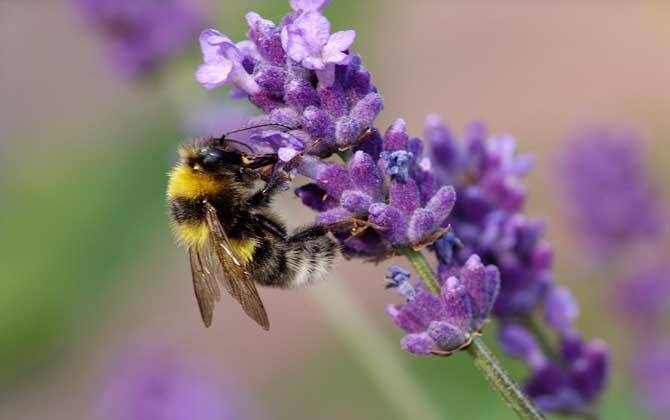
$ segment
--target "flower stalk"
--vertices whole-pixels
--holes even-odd
[[[472,357],[474,364],[483,375],[492,387],[499,393],[506,403],[517,415],[521,419],[541,419],[545,418],[519,388],[517,384],[510,378],[509,374],[502,366],[485,344],[481,337],[475,336],[472,341],[472,343],[467,349],[468,354]]]
[[[539,411],[521,390],[484,342],[481,337],[475,334],[472,338],[470,345],[465,348],[472,358],[475,365],[495,391],[499,393],[506,403],[517,415],[521,419],[544,419]],[[437,296],[441,294],[439,283],[423,254],[419,251],[409,250],[404,254],[419,274],[423,282],[429,290]]]

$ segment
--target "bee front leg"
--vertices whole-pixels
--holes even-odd
[[[273,197],[278,193],[282,191],[284,186],[290,181],[289,175],[285,172],[280,170],[280,171],[273,173],[267,180],[265,186],[250,196],[247,200],[247,205],[253,209],[267,207],[270,203]]]

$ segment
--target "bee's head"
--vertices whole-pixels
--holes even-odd
[[[226,144],[203,144],[180,149],[180,154],[182,162],[191,168],[196,171],[224,177],[228,176],[243,180],[253,180],[259,177],[257,170],[276,164],[276,155],[260,155],[248,154]]]
[[[200,147],[190,163],[192,168],[198,171],[221,175],[234,175],[240,172],[244,164],[244,156],[240,151],[232,149],[226,149],[211,147]]]

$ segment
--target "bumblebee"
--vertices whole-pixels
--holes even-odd
[[[219,283],[239,303],[244,311],[265,330],[269,330],[269,318],[255,285],[283,288],[294,288],[312,283],[330,269],[339,252],[339,244],[330,236],[328,226],[314,225],[288,233],[283,223],[270,212],[270,205],[273,197],[281,190],[287,180],[287,172],[296,165],[301,155],[297,156],[287,163],[282,170],[273,171],[279,159],[276,154],[254,154],[251,150],[247,153],[235,147],[235,142],[224,137],[198,140],[180,147],[178,162],[169,174],[167,198],[175,235],[188,249],[195,295],[204,324],[208,328],[212,322],[214,305],[220,298]],[[259,179],[265,182],[261,188],[255,187]]]

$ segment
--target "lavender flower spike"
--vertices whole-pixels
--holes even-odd
[[[613,128],[593,127],[580,130],[571,135],[568,145],[564,151],[560,168],[561,181],[564,191],[569,214],[580,235],[590,244],[590,251],[600,257],[607,257],[632,241],[653,238],[662,230],[661,210],[656,195],[656,189],[644,166],[642,140],[637,133]]]
[[[325,157],[359,143],[374,125],[374,120],[383,107],[383,102],[359,56],[349,52],[355,38],[355,31],[343,31],[330,34],[330,23],[320,12],[328,2],[324,0],[296,0],[290,3],[294,11],[284,16],[279,25],[253,12],[247,13],[248,39],[234,44],[226,37],[213,29],[204,30],[202,46],[204,61],[196,76],[197,80],[209,90],[229,84],[234,86],[231,95],[236,98],[247,98],[264,113],[249,120],[248,125],[276,123],[295,128],[291,130],[266,129],[255,133],[249,141],[266,152],[278,152],[284,162],[319,139],[318,147],[310,149],[310,154]]]
[[[438,270],[443,281],[481,256],[480,264],[498,267],[500,278],[500,291],[492,311],[502,325],[498,338],[504,351],[525,361],[533,372],[525,384],[526,392],[541,409],[565,413],[584,413],[605,389],[609,365],[608,349],[599,341],[586,342],[575,329],[574,322],[578,314],[578,306],[568,289],[553,285],[552,254],[550,245],[543,239],[544,223],[523,214],[527,191],[522,178],[530,171],[532,161],[528,156],[516,154],[514,140],[508,136],[489,136],[481,123],[473,123],[466,127],[460,141],[436,115],[426,119],[426,136],[431,144],[431,167],[437,183],[452,183],[459,198],[447,219],[459,241],[448,235],[433,244],[439,263]],[[559,360],[553,360],[539,347],[537,337],[517,322],[532,323],[538,309],[545,313],[543,333],[556,335],[561,348],[551,350]],[[480,279],[485,277],[481,268],[461,277],[466,284],[469,278]],[[483,288],[482,297],[492,290]],[[591,197],[581,202],[593,202]],[[475,308],[480,307],[474,297]]]
[[[482,265],[478,256],[473,256],[460,272],[446,279],[441,288],[441,296],[435,296],[422,285],[418,283],[412,286],[412,293],[407,293],[408,287],[409,275],[401,272],[402,281],[396,281],[392,283],[407,300],[404,304],[388,306],[387,311],[397,325],[408,333],[402,340],[401,345],[408,352],[419,355],[437,354],[448,355],[470,344],[473,334],[478,333],[487,319],[497,295],[499,280],[496,268],[492,266],[486,267]],[[397,267],[392,267],[390,276],[396,280],[400,272]],[[490,276],[484,275],[488,271]]]

